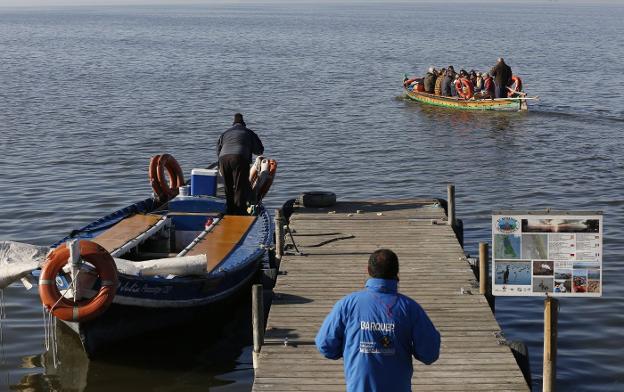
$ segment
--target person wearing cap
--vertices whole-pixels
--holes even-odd
[[[430,94],[434,93],[435,88],[436,76],[436,71],[434,67],[430,67],[427,72],[424,79],[424,86],[425,92],[429,93]]]
[[[490,74],[494,79],[496,84],[495,93],[495,98],[503,98],[507,97],[507,86],[510,86],[512,82],[512,72],[511,68],[507,65],[502,57],[497,59],[497,64],[491,69]]]
[[[252,154],[261,155],[264,151],[263,144],[255,132],[247,128],[241,113],[235,113],[233,125],[220,136],[217,145],[217,152],[219,163],[219,168],[223,176],[224,180],[227,208],[226,213],[233,215],[246,215],[248,206],[256,201],[249,181],[250,171],[250,166],[252,162]]]
[[[427,314],[416,301],[398,292],[399,264],[397,255],[389,249],[379,249],[371,254],[368,261],[368,273],[371,278],[366,281],[365,289],[349,294],[338,301],[324,321],[315,339],[316,347],[322,355],[329,359],[344,358],[344,371],[347,392],[390,391],[411,391],[411,383],[413,372],[412,357],[428,366],[439,358],[441,336]]]

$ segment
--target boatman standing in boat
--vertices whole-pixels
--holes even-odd
[[[344,371],[348,392],[381,391],[389,391],[398,392],[411,391],[411,381],[413,372],[412,357],[426,364],[431,364],[438,359],[440,347],[440,335],[423,309],[413,300],[397,292],[399,266],[396,254],[389,249],[379,249],[370,256],[368,266],[369,279],[364,290],[353,293],[341,299],[334,307],[323,323],[315,339],[316,345],[321,354],[330,359],[344,358]]]
[[[235,215],[246,215],[247,211],[248,205],[255,204],[255,198],[249,181],[250,167],[252,160],[252,154],[261,155],[264,151],[263,144],[255,132],[247,128],[241,113],[235,113],[233,126],[227,130],[220,136],[217,146],[217,151],[219,162],[219,167],[224,179],[227,205],[227,213]]]
[[[494,77],[495,82],[496,86],[495,97],[498,98],[507,98],[507,86],[511,86],[512,71],[510,67],[505,63],[503,58],[498,58],[497,63],[490,71],[490,75]]]

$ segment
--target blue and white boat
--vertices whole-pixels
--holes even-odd
[[[39,279],[39,293],[45,308],[78,334],[86,352],[90,356],[113,342],[189,321],[215,304],[233,296],[248,286],[258,271],[262,261],[267,259],[274,235],[271,217],[260,202],[256,207],[255,214],[247,216],[226,215],[226,199],[216,196],[216,177],[212,176],[209,195],[195,191],[190,195],[175,195],[171,190],[132,204],[79,229],[52,245],[52,249],[39,269],[31,273]],[[200,177],[193,176],[192,181],[205,181]],[[171,183],[175,184],[175,176],[170,174]],[[267,177],[262,173],[257,178]]]

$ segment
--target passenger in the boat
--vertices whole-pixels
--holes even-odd
[[[476,78],[474,83],[475,87],[475,91],[480,91],[483,87],[483,77],[480,71],[476,73]]]
[[[252,160],[252,154],[261,155],[264,151],[263,144],[255,132],[247,128],[241,113],[235,113],[233,126],[224,132],[220,137],[217,144],[217,153],[219,160],[219,167],[224,179],[227,205],[227,214],[238,215],[246,215],[248,206],[257,203],[249,181],[250,167]]]
[[[475,70],[471,70],[468,74],[468,78],[471,82],[473,86],[476,86],[477,80],[477,73]]]
[[[439,96],[440,94],[441,96],[442,88],[442,82],[445,76],[446,70],[447,69],[443,68],[437,73],[434,89],[434,94]]]
[[[431,94],[434,92],[435,88],[436,77],[437,73],[434,67],[430,67],[424,78],[424,86],[425,92]]]
[[[451,86],[453,82],[455,74],[453,70],[451,69],[447,69],[441,85],[441,95],[444,96],[451,96]]]
[[[451,91],[451,96],[453,97],[457,97],[458,95],[456,87],[456,84],[460,77],[460,74],[456,74],[455,77],[451,83],[451,87],[450,85]]]
[[[503,98],[507,97],[507,86],[510,86],[512,83],[512,71],[510,67],[505,63],[503,58],[498,58],[497,63],[491,70],[490,73],[494,78],[496,84],[495,95],[496,98]]]
[[[495,96],[495,86],[494,81],[488,73],[483,73],[483,84],[482,89],[475,94],[475,99],[493,99]]]
[[[368,273],[371,278],[367,280],[365,289],[348,295],[337,302],[323,323],[315,339],[316,347],[325,358],[336,360],[343,357],[347,392],[390,391],[410,391],[413,372],[412,357],[428,366],[439,358],[440,344],[440,335],[427,314],[416,301],[398,292],[399,261],[395,253],[388,249],[379,249],[371,254],[368,263]]]

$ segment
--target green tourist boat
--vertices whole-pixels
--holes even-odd
[[[492,99],[473,99],[475,98],[466,99],[458,97],[453,97],[441,96],[427,93],[423,91],[418,91],[415,85],[406,84],[404,79],[403,85],[406,97],[412,100],[426,104],[450,108],[465,110],[483,110],[498,111],[528,111],[527,101],[539,99],[536,97],[528,97],[523,93],[517,94],[513,97]]]

